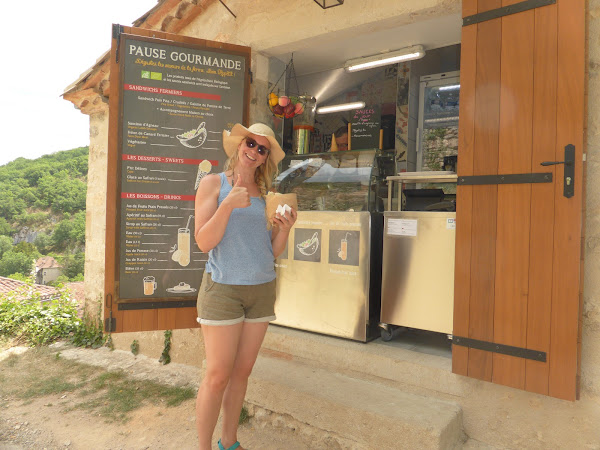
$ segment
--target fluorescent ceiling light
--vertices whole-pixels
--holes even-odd
[[[391,52],[350,60],[346,62],[345,66],[346,70],[351,72],[368,69],[379,66],[392,64],[400,62],[422,58],[426,54],[423,48],[420,44],[415,46]]]
[[[361,101],[359,102],[355,102],[328,106],[318,107],[316,111],[318,115],[319,114],[323,114],[336,112],[362,108],[365,107],[365,102]]]
[[[456,90],[460,88],[460,84],[454,84],[456,85],[452,85],[442,86],[438,88],[439,91],[443,91]]]

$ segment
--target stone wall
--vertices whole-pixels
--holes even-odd
[[[280,132],[281,123],[274,121],[263,106],[271,85],[286,65],[282,62],[270,60],[261,50],[293,42],[311,39],[333,32],[350,34],[366,27],[384,28],[402,25],[460,11],[460,0],[372,0],[368,2],[348,2],[338,9],[341,20],[331,21],[328,14],[320,15],[311,14],[316,5],[300,9],[297,1],[263,0],[251,3],[244,0],[231,0],[226,3],[238,15],[236,20],[217,2],[211,4],[204,13],[183,30],[182,34],[199,38],[252,46],[252,67],[254,78],[251,90],[250,122],[264,121]],[[588,129],[587,138],[587,181],[585,261],[582,362],[582,395],[600,399],[600,276],[600,184],[596,181],[600,174],[600,0],[589,0],[589,31]],[[106,170],[108,131],[108,114],[98,113],[90,116],[90,147],[87,204],[85,282],[86,299],[96,302],[103,297],[104,269]],[[277,10],[277,15],[263,12]],[[293,26],[281,25],[293,22]],[[272,30],[282,30],[278,34]]]
[[[251,46],[254,51],[261,51],[290,43],[314,41],[317,46],[321,37],[330,37],[333,32],[340,38],[386,29],[457,13],[461,11],[461,0],[376,0],[347,2],[339,7],[322,10],[313,1],[301,0],[284,1],[278,0],[260,0],[251,2],[246,0],[227,0],[227,6],[236,14],[236,19],[219,3],[213,3],[187,27],[183,29],[181,33],[189,36],[235,44]]]
[[[584,300],[583,317],[582,358],[582,394],[593,396],[600,399],[600,219],[600,144],[600,0],[589,0],[588,5],[588,93],[587,100],[588,104],[587,131],[587,174],[585,216],[586,225],[585,232]]]
[[[89,162],[86,205],[86,235],[85,264],[85,292],[86,306],[90,313],[96,314],[98,301],[103,300],[104,284],[106,209],[107,165],[108,143],[108,107],[106,111],[90,115],[90,135]]]

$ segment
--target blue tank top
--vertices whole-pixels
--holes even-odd
[[[246,208],[235,208],[231,214],[223,237],[216,247],[209,251],[209,257],[205,270],[210,273],[213,281],[223,284],[238,285],[254,285],[267,283],[275,279],[274,260],[271,239],[271,231],[266,229],[265,200],[261,197],[251,197],[251,205]],[[220,173],[221,185],[218,200],[219,207],[232,189],[224,172]]]

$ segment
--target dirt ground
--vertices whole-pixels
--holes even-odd
[[[114,353],[107,350],[85,350],[59,346],[39,350],[15,347],[0,351],[0,450],[29,449],[197,449],[194,412],[197,380],[190,382],[195,376],[175,366],[170,368],[122,352]],[[245,448],[270,450],[281,449],[303,450],[316,448],[308,435],[287,426],[278,426],[281,420],[268,412],[254,410],[250,405],[250,420],[241,426],[238,437]],[[215,433],[214,449],[218,438],[219,424]],[[173,400],[180,403],[175,406],[167,406]],[[112,392],[108,385],[116,386],[116,392]],[[131,404],[123,402],[131,396]],[[162,396],[170,387],[169,396]],[[164,383],[168,378],[174,382]]]

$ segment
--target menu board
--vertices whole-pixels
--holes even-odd
[[[222,145],[222,131],[243,120],[246,77],[250,55],[130,35],[122,35],[119,53],[121,60],[121,118],[119,167],[120,182],[117,237],[118,249],[119,297],[125,299],[185,297],[195,298],[208,256],[198,248],[194,238],[194,213],[195,193],[201,179],[208,174],[221,172],[226,157]]]
[[[351,150],[374,149],[379,148],[381,123],[381,107],[377,105],[351,111]]]

